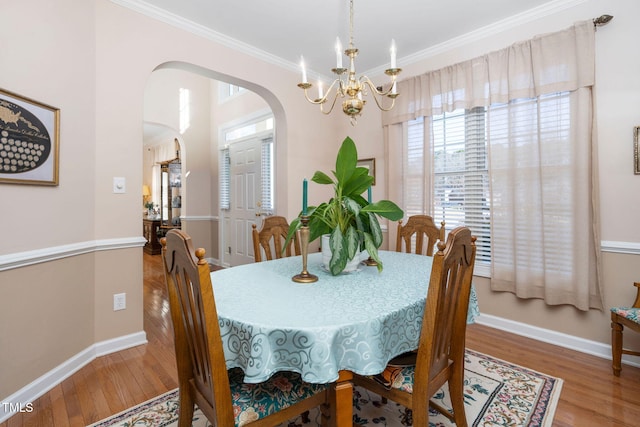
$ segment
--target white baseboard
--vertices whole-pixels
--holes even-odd
[[[205,259],[209,265],[212,265],[220,267],[222,266],[219,259],[215,258],[207,257]]]
[[[147,343],[146,333],[143,331],[97,343],[80,352],[8,397],[0,399],[0,423],[6,420],[18,412],[19,408],[29,408],[31,403],[96,358],[104,355]]]
[[[602,343],[554,331],[486,314],[480,314],[476,319],[476,323],[537,340],[610,360],[612,359],[610,344]],[[632,366],[640,367],[640,358],[626,355],[623,355],[622,363]]]

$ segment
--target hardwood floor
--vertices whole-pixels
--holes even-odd
[[[33,404],[34,412],[17,414],[5,422],[0,423],[0,427],[29,426],[40,427],[85,426],[177,387],[173,339],[160,256],[144,255],[144,328],[147,334],[148,344],[97,358],[38,399]],[[551,375],[563,378],[564,382],[553,426],[640,426],[640,369],[623,365],[621,377],[613,377],[610,361],[479,325],[470,325],[467,334],[467,347]]]

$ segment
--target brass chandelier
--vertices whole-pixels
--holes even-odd
[[[384,71],[390,78],[390,84],[386,90],[381,86],[377,86],[366,76],[356,77],[355,58],[359,53],[353,42],[353,0],[350,1],[349,47],[343,51],[349,59],[349,68],[343,68],[342,61],[342,47],[338,37],[336,44],[336,67],[331,70],[337,77],[331,84],[327,91],[323,94],[322,82],[318,83],[318,98],[311,99],[307,91],[314,86],[308,82],[304,60],[301,58],[302,82],[297,85],[303,89],[307,101],[313,104],[319,104],[321,112],[328,115],[332,112],[338,98],[342,98],[342,111],[349,116],[352,126],[358,122],[356,116],[360,115],[366,102],[363,97],[371,93],[379,109],[383,111],[389,111],[394,107],[395,99],[398,95],[396,84],[396,77],[402,70],[396,66],[396,47],[393,39],[390,51],[390,67]],[[387,106],[383,105],[384,97],[391,98],[391,103]],[[330,101],[330,106],[327,111],[324,105]]]

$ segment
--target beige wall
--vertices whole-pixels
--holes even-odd
[[[53,369],[58,365],[94,343],[95,322],[93,317],[95,288],[94,283],[94,273],[96,265],[93,253],[60,260],[54,263],[46,263],[0,272],[1,299],[0,304],[0,395],[4,398],[22,387],[28,382]]]
[[[0,246],[0,257],[30,251],[38,251],[95,239],[96,181],[96,58],[94,21],[95,3],[70,1],[44,1],[11,2],[2,5],[0,16],[0,39],[3,45],[0,57],[0,87],[58,108],[61,112],[60,139],[60,185],[56,187],[23,186],[1,184],[0,189],[2,204],[0,218],[4,224]],[[89,254],[0,272],[0,400],[24,386],[97,341],[95,317],[96,269],[98,255]],[[30,28],[34,30],[25,31],[24,17],[28,17]],[[112,337],[122,333],[122,328],[112,330]],[[141,324],[139,320],[132,328],[140,330]]]
[[[278,149],[278,211],[293,217],[301,207],[300,181],[316,169],[331,170],[338,145],[347,134],[356,140],[361,157],[376,157],[379,182],[374,189],[374,198],[386,197],[384,170],[384,148],[379,117],[371,102],[354,129],[338,112],[326,117],[301,98],[297,72],[263,62],[104,0],[81,2],[70,0],[28,0],[3,4],[0,20],[0,40],[4,41],[0,60],[0,87],[61,108],[60,186],[54,188],[10,185],[0,185],[2,200],[11,202],[0,213],[4,227],[0,246],[0,265],[18,253],[54,250],[62,246],[140,238],[140,194],[143,161],[142,124],[145,118],[145,94],[150,77],[158,66],[173,61],[213,78],[235,82],[261,95],[275,114]],[[32,265],[0,272],[0,398],[10,395],[94,343],[142,330],[142,249],[115,244],[115,248]],[[467,42],[454,43],[416,63],[404,65],[404,77],[451,64],[538,34],[567,27],[575,21],[609,13],[616,18],[597,33],[597,107],[599,119],[602,240],[613,243],[614,251],[604,254],[605,302],[607,306],[633,300],[631,281],[639,279],[640,212],[639,177],[632,175],[632,126],[640,124],[636,105],[640,105],[640,56],[633,54],[639,31],[636,22],[640,6],[636,0],[610,0],[603,11],[601,2],[590,0],[556,12],[544,21],[529,22],[494,36],[476,35]],[[539,301],[521,301],[508,294],[491,293],[484,279],[476,280],[482,312],[607,344],[609,323],[607,313],[596,312],[581,313],[569,307],[548,308]],[[187,167],[216,169],[212,153],[205,150]],[[112,293],[127,292],[128,310],[115,312],[111,310]],[[193,215],[214,215],[214,199],[195,205]],[[128,193],[112,194],[112,177],[126,177]],[[310,205],[327,197],[320,188],[310,187]],[[22,16],[29,16],[30,26],[38,31],[24,32]],[[218,138],[211,132],[199,131],[197,138]],[[212,182],[198,184],[215,194]],[[634,255],[616,253],[626,245]]]

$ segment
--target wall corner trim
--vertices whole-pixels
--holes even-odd
[[[33,402],[38,398],[86,365],[98,357],[115,352],[147,343],[146,334],[143,330],[135,333],[103,341],[96,343],[70,358],[24,387],[6,398],[1,398],[0,400],[4,402],[21,403],[22,407],[29,402]],[[5,405],[0,405],[0,422],[1,424],[17,412],[8,411],[9,407]]]

